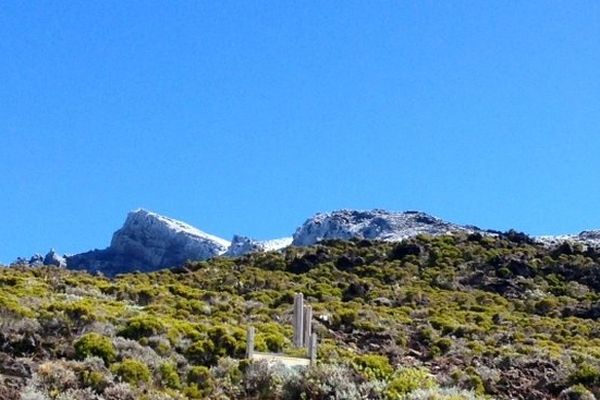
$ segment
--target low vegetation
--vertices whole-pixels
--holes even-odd
[[[309,248],[290,248],[280,252],[250,255],[235,259],[220,258],[153,273],[126,274],[112,279],[56,268],[13,267],[0,269],[0,398],[34,400],[301,399],[549,399],[594,399],[600,392],[600,252],[571,244],[548,248],[534,243],[525,235],[510,232],[493,238],[480,234],[414,238],[398,244],[363,241],[331,241]],[[319,337],[319,364],[299,372],[244,359],[246,326],[256,327],[256,350],[297,354],[291,345],[291,308],[294,292],[302,292],[315,310],[315,331]]]

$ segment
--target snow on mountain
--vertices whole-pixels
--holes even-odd
[[[141,209],[129,213],[123,227],[114,233],[110,246],[103,250],[95,250],[67,258],[68,268],[91,270],[111,274],[135,270],[148,271],[166,267],[180,265],[187,260],[204,260],[224,253],[230,244],[227,240],[205,233],[183,222]]]
[[[330,213],[320,213],[307,220],[295,233],[293,237],[293,245],[300,246],[311,245],[326,239],[348,239],[353,238],[392,241],[398,241],[421,234],[439,235],[456,231],[467,231],[471,232],[480,231],[477,227],[463,226],[447,222],[424,213],[411,211],[399,213],[376,209],[369,211],[345,210],[334,211]]]
[[[292,237],[261,241],[238,235],[234,236],[231,242],[204,232],[186,223],[145,210],[140,209],[129,213],[123,226],[114,233],[109,248],[69,256],[61,256],[52,249],[46,256],[36,255],[29,259],[19,258],[14,264],[37,266],[46,265],[66,266],[72,269],[80,269],[112,275],[138,270],[149,271],[183,264],[188,260],[203,260],[218,256],[235,257],[256,252],[275,251],[291,245],[307,246],[329,239],[364,239],[388,241],[398,241],[421,234],[437,235],[461,232],[492,234],[494,231],[483,231],[476,227],[454,224],[421,212],[412,211],[402,212],[393,212],[377,209],[368,211],[340,210],[327,213],[319,213],[308,219],[297,229]],[[600,230],[591,230],[576,235],[542,236],[535,238],[538,242],[550,246],[560,245],[564,242],[572,242],[600,248]]]
[[[130,213],[123,227],[114,233],[110,247],[116,252],[139,252],[140,247],[154,249],[144,257],[150,258],[151,264],[160,264],[164,257],[168,256],[167,251],[174,247],[184,254],[201,258],[206,258],[223,253],[231,244],[226,240],[206,233],[186,223],[141,209]]]
[[[227,256],[235,257],[251,253],[259,252],[274,251],[284,248],[291,245],[293,238],[289,237],[271,240],[262,241],[258,241],[245,236],[234,235],[230,246],[224,255]]]
[[[65,257],[59,254],[53,249],[51,249],[46,255],[44,258],[43,263],[45,265],[51,265],[59,267],[66,267],[66,261]]]
[[[291,245],[293,241],[293,237],[285,237],[283,238],[275,239],[262,241],[260,242],[263,248],[263,251],[273,251],[280,250]]]
[[[555,235],[553,236],[549,235],[541,236],[534,238],[539,242],[546,245],[557,245],[566,242],[579,243],[590,246],[595,247],[600,247],[600,230],[592,230],[588,231],[584,231],[578,234]]]
[[[590,231],[586,231],[582,232],[578,235],[579,239],[589,244],[596,246],[600,246],[600,230],[592,230]]]

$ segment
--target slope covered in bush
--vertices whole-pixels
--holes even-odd
[[[591,398],[600,395],[600,252],[572,245],[549,248],[535,244],[524,235],[512,233],[489,238],[480,234],[416,238],[396,244],[364,241],[332,241],[308,248],[290,248],[282,252],[255,254],[235,259],[218,258],[156,273],[124,275],[111,279],[55,268],[6,268],[0,270],[0,398],[117,400],[121,399],[240,398],[301,399],[463,399],[492,397],[502,399]],[[315,311],[315,330],[320,338],[319,365],[299,373],[243,360],[246,325],[256,326],[256,350],[297,353],[291,346],[291,308],[294,292],[303,292]]]

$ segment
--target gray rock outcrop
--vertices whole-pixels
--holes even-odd
[[[224,253],[229,246],[229,242],[225,240],[201,231],[183,222],[143,210],[137,210],[129,214],[122,228],[114,233],[110,246],[103,250],[96,250],[72,256],[67,259],[68,267],[74,269],[84,269],[109,275],[137,270],[144,271],[150,271],[183,264],[186,260],[204,260]]]
[[[51,265],[102,273],[108,275],[137,271],[146,272],[184,264],[188,260],[204,260],[217,256],[236,257],[252,253],[278,250],[291,245],[300,246],[309,246],[324,240],[337,239],[362,239],[388,241],[398,241],[418,235],[440,235],[458,232],[477,233],[485,235],[502,235],[497,231],[484,231],[474,226],[454,224],[419,211],[395,212],[377,209],[369,211],[343,210],[316,214],[297,229],[292,237],[261,241],[238,235],[234,236],[231,242],[201,231],[183,222],[144,210],[137,210],[129,213],[123,227],[114,233],[109,247],[70,256],[62,256],[52,250],[45,256],[37,254],[30,258],[20,258],[12,264],[34,266]],[[576,243],[600,249],[600,230],[589,230],[574,235],[542,236],[531,239],[549,246]],[[519,234],[525,241],[530,237],[524,234]]]
[[[46,255],[43,260],[43,265],[49,266],[66,267],[66,259],[55,251],[54,249],[51,249]]]
[[[398,241],[421,234],[437,235],[460,231],[474,232],[482,230],[472,226],[463,226],[447,222],[424,213],[411,211],[399,213],[376,209],[371,211],[341,210],[328,213],[320,213],[309,219],[296,231],[293,237],[293,245],[300,246],[308,246],[327,239],[352,239],[350,238],[390,241]]]
[[[255,240],[245,236],[235,235],[234,236],[228,249],[223,255],[225,256],[236,257],[252,253],[278,250],[286,247],[290,245],[292,241],[292,237],[263,241]]]

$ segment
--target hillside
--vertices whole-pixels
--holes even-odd
[[[549,248],[513,231],[496,237],[465,232],[452,235],[414,237],[399,243],[362,240],[333,240],[309,247],[289,247],[279,252],[257,253],[235,258],[219,257],[170,270],[122,275],[112,279],[53,267],[17,267],[0,269],[0,399],[93,399],[97,400],[210,398],[230,399],[467,399],[491,397],[501,399],[592,399],[600,394],[600,252],[583,244],[561,243]],[[256,349],[291,353],[291,307],[294,292],[303,292],[314,308],[319,345],[319,365],[297,374],[243,361],[246,325],[257,327]]]

